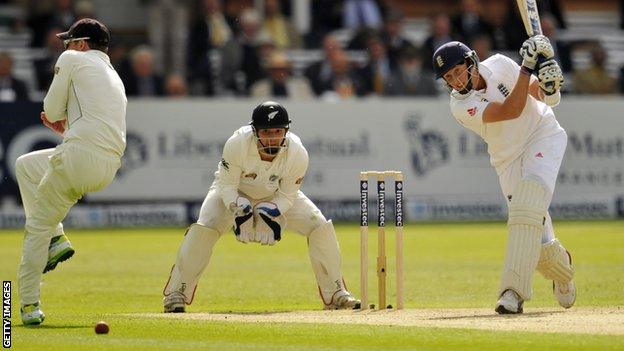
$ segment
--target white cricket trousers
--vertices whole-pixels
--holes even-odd
[[[510,198],[519,181],[527,177],[531,177],[539,179],[547,188],[546,196],[547,204],[549,205],[553,197],[556,181],[564,155],[567,144],[567,134],[562,131],[561,133],[535,141],[529,146],[525,152],[499,175],[500,186],[509,206]],[[542,243],[547,243],[551,241],[555,238],[552,222],[550,215],[547,213],[544,232],[542,236]]]
[[[55,148],[36,151],[20,156],[16,162],[16,176],[22,198],[26,219],[22,259],[19,267],[18,282],[21,305],[37,303],[40,298],[40,280],[47,262],[49,245],[52,238],[63,233],[61,222],[72,207],[85,193],[98,191],[109,185],[121,164],[119,157],[78,143],[64,143]]]

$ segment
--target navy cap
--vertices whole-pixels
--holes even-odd
[[[68,31],[60,33],[56,35],[59,39],[64,40],[83,38],[89,38],[88,40],[102,46],[108,47],[110,42],[110,33],[107,27],[97,20],[89,18],[85,18],[76,22],[70,27]]]

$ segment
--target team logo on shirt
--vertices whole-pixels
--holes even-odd
[[[497,87],[498,89],[504,97],[507,97],[509,94],[510,93],[508,88],[504,85],[501,82]]]
[[[474,116],[475,115],[477,111],[477,107],[472,107],[474,108],[469,108],[467,111],[467,112],[470,116]]]
[[[538,152],[535,156],[535,158],[542,158],[544,157],[542,153],[543,152]]]
[[[251,173],[247,174],[243,177],[248,178],[252,178],[250,179],[255,180],[257,176],[257,174],[255,173]]]
[[[221,164],[224,169],[229,171],[229,163],[223,158],[222,157]]]
[[[55,75],[59,73],[60,67],[56,66],[54,68]]]

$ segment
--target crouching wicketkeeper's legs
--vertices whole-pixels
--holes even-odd
[[[327,221],[320,210],[300,191],[293,206],[286,214],[287,226],[293,230],[306,236],[308,240],[309,252],[312,267],[315,274],[320,293],[325,309],[351,309],[357,307],[360,302],[349,293],[345,286],[341,270],[341,255],[332,220]]]
[[[178,251],[175,264],[172,268],[169,279],[163,291],[164,297],[163,303],[165,312],[185,312],[185,304],[191,304],[193,299],[197,284],[210,259],[214,247],[220,236],[231,222],[231,213],[226,210],[215,190],[211,189],[203,203],[197,223],[192,224],[187,230],[182,243]]]

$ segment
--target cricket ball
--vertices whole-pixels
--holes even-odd
[[[95,326],[95,333],[98,334],[107,334],[109,331],[109,327],[107,323],[103,321],[99,321]]]

